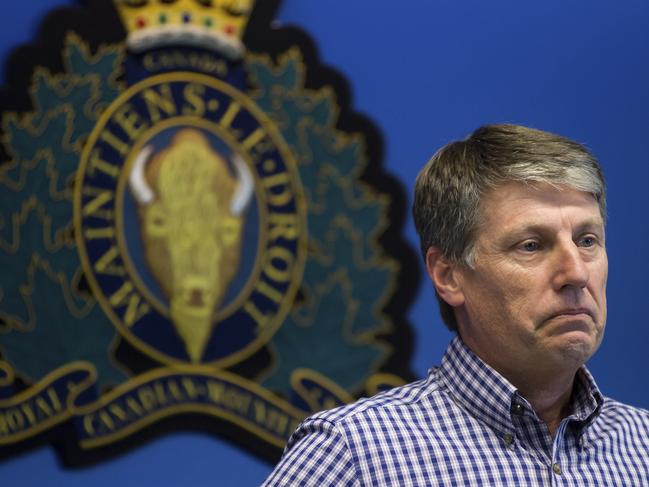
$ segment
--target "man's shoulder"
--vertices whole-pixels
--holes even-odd
[[[423,402],[427,402],[433,397],[440,392],[440,387],[437,368],[432,368],[427,378],[396,387],[369,397],[361,398],[355,402],[332,409],[319,412],[306,419],[304,423],[313,422],[323,422],[341,425],[347,422],[361,421],[369,416],[376,414],[381,414],[389,410],[415,408],[421,407]]]
[[[647,420],[649,420],[649,410],[624,403],[611,397],[605,396],[601,414],[632,418],[637,418]]]
[[[441,401],[438,368],[433,368],[427,378],[394,388],[340,407],[319,412],[305,419],[291,436],[286,446],[283,457],[264,485],[359,485],[360,478],[358,452],[372,450],[380,442],[390,440],[391,444],[398,444],[400,439],[395,439],[396,432],[404,428],[403,418],[427,418],[435,414],[430,405]],[[375,445],[368,450],[367,444]],[[423,410],[429,411],[424,417]]]
[[[599,417],[598,423],[606,430],[613,430],[622,429],[626,431],[633,431],[649,433],[649,410],[630,405],[609,397],[605,397]]]

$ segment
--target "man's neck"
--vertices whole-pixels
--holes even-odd
[[[483,354],[481,349],[469,340],[466,344],[478,357],[495,370],[517,388],[519,392],[531,405],[540,419],[546,424],[553,438],[561,422],[570,412],[570,401],[576,374],[577,366],[567,368],[565,363],[552,368],[546,361],[546,367],[537,367],[530,369],[520,366],[524,363],[537,364],[544,362],[533,358],[526,360],[503,360],[498,356],[490,356]],[[519,364],[515,367],[508,367],[509,362]]]
[[[552,384],[527,384],[523,383],[521,388],[517,383],[512,382],[519,390],[520,394],[527,400],[535,411],[537,415],[547,426],[552,437],[554,437],[559,426],[562,420],[570,414],[570,402],[574,381],[574,374],[569,378],[567,378],[561,382],[556,382]]]

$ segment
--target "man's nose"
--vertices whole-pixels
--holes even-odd
[[[562,243],[557,245],[556,264],[554,278],[554,287],[558,290],[568,287],[575,288],[583,288],[587,285],[589,278],[589,270],[576,243],[571,242]]]

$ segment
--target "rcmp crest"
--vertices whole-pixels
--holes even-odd
[[[309,414],[411,379],[407,364],[410,332],[404,313],[417,284],[416,257],[399,235],[405,202],[400,186],[380,168],[380,139],[370,121],[350,111],[347,88],[339,75],[319,64],[311,41],[299,29],[270,27],[278,1],[228,0],[98,0],[67,11],[53,13],[43,24],[41,43],[19,49],[8,64],[15,76],[1,95],[3,162],[0,168],[0,412],[0,452],[6,455],[45,441],[54,441],[67,463],[86,463],[157,432],[196,426],[226,437],[273,461],[298,423]]]

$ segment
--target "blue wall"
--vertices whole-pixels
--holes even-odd
[[[649,177],[649,4],[644,0],[547,0],[543,2],[522,2],[515,0],[285,0],[277,15],[281,22],[300,26],[316,40],[322,60],[345,75],[353,88],[353,107],[373,119],[384,133],[386,145],[385,166],[410,190],[417,172],[437,147],[488,122],[513,122],[557,132],[586,144],[602,161],[609,184],[609,319],[605,342],[589,364],[604,393],[634,405],[649,408],[649,389],[647,385],[649,328],[644,306],[649,300],[646,277],[649,273],[649,192],[646,188]],[[59,468],[53,449],[46,448],[0,463],[0,479],[6,484],[115,485],[258,485],[272,467],[212,437],[177,433],[143,447],[126,456],[91,468],[71,471]],[[419,377],[440,357],[449,338],[438,317],[430,285],[425,282],[410,312],[417,339],[412,365]],[[14,47],[33,38],[39,20],[52,7],[75,4],[74,0],[31,0],[27,2],[4,2],[0,22],[0,60]],[[416,237],[410,221],[406,237],[416,246]]]

